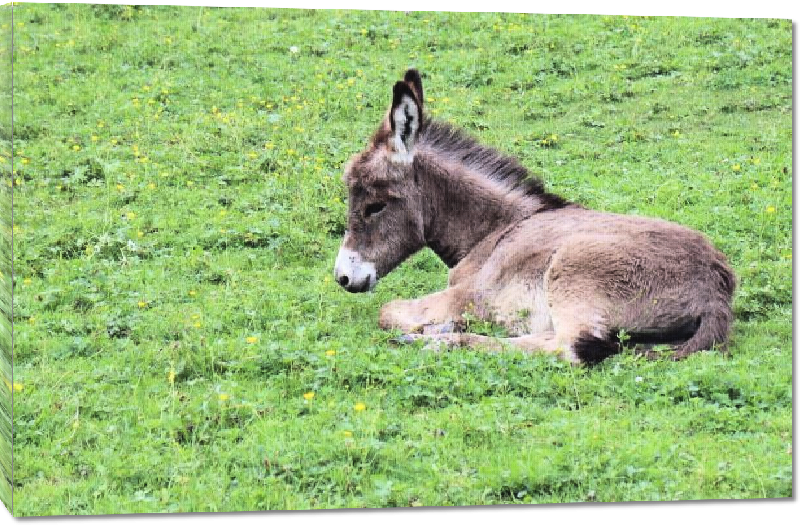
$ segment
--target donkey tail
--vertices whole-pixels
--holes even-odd
[[[733,317],[731,302],[736,286],[736,279],[734,274],[725,262],[724,257],[720,254],[719,259],[712,262],[710,267],[712,278],[715,278],[715,294],[709,301],[708,305],[699,316],[699,324],[694,334],[686,341],[675,347],[675,351],[672,355],[672,360],[680,360],[700,350],[707,350],[715,346],[722,352],[727,352],[726,344]]]
[[[657,359],[660,354],[645,350],[655,344],[671,344],[667,341],[683,341],[673,347],[674,351],[670,357],[674,360],[681,360],[698,351],[712,349],[715,345],[719,351],[726,352],[726,343],[733,316],[728,302],[719,302],[718,307],[701,315],[689,325],[676,326],[673,331],[666,333],[662,331],[655,333],[632,333],[628,343],[635,345],[643,345],[641,353],[651,359]],[[618,339],[619,330],[612,330],[603,338],[584,331],[573,343],[572,350],[579,361],[586,364],[596,364],[605,359],[622,351],[622,346]]]
[[[724,304],[714,310],[701,315],[698,326],[694,334],[682,344],[676,346],[674,352],[671,356],[673,360],[681,360],[698,351],[710,349],[716,345],[718,350],[725,352],[727,351],[726,344],[733,316],[729,304]]]

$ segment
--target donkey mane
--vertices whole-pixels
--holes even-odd
[[[419,137],[419,143],[446,154],[487,178],[501,183],[511,191],[518,192],[538,202],[537,212],[562,208],[572,203],[560,196],[547,192],[541,179],[531,174],[515,157],[504,154],[493,148],[482,144],[462,130],[447,123],[425,118]]]

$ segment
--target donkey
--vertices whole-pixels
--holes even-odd
[[[425,116],[421,75],[412,68],[394,85],[391,107],[365,150],[350,159],[343,170],[349,194],[348,225],[333,269],[337,282],[349,292],[367,292],[405,259],[427,245],[450,268],[447,289],[418,299],[390,301],[380,309],[379,324],[384,329],[400,329],[402,341],[422,340],[435,347],[467,346],[496,350],[514,348],[529,352],[548,352],[574,363],[593,364],[621,351],[623,342],[634,345],[672,344],[674,361],[715,346],[724,350],[732,318],[731,303],[736,281],[724,255],[713,247],[702,234],[668,221],[591,210],[550,193],[514,158],[483,145],[456,128]],[[502,325],[511,337],[497,339],[463,332],[465,314]]]

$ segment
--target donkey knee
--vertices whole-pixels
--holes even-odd
[[[387,330],[392,329],[399,329],[407,333],[421,331],[424,324],[412,310],[410,301],[404,300],[395,300],[386,304],[381,308],[379,316],[379,326],[383,329]]]

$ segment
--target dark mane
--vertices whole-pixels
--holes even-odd
[[[456,158],[486,177],[502,183],[512,190],[518,191],[528,196],[535,196],[543,206],[537,211],[562,208],[572,203],[561,197],[547,192],[541,179],[533,175],[513,157],[502,153],[493,148],[484,145],[461,130],[447,123],[426,119],[420,131],[419,142]]]

